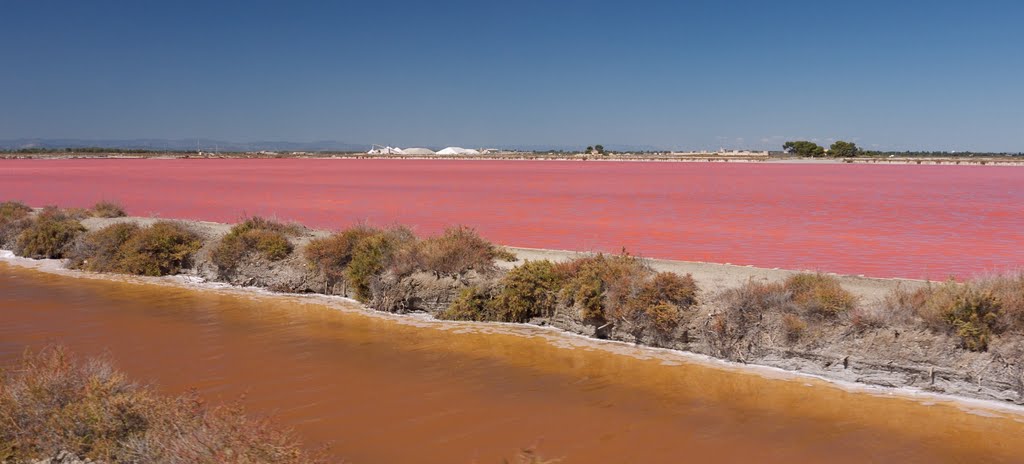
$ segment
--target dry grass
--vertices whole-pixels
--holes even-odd
[[[19,256],[39,259],[46,258],[62,258],[68,248],[78,235],[86,230],[81,223],[65,210],[54,207],[46,207],[37,216],[18,236],[13,251]]]
[[[240,404],[210,407],[194,395],[167,397],[134,383],[104,360],[92,359],[81,362],[61,347],[51,347],[34,354],[26,354],[20,365],[0,374],[0,458],[0,462],[24,462],[49,457],[64,449],[78,456],[110,463],[246,463],[278,463],[282,464],[324,462],[322,458],[305,453],[292,433],[276,428],[268,421],[247,418]]]

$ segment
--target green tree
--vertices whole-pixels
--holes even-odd
[[[591,146],[587,146],[585,150],[585,153],[589,154],[593,152],[594,148]]]
[[[605,152],[604,146],[599,144],[594,146],[594,150],[599,154],[604,154]]]
[[[854,157],[860,155],[860,150],[855,143],[842,141],[841,140],[831,144],[828,155],[834,157]]]
[[[803,157],[821,157],[825,155],[825,149],[813,142],[807,141],[788,141],[784,143],[783,148],[785,152],[794,154]]]

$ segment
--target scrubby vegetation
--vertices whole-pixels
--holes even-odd
[[[111,201],[99,201],[91,208],[91,214],[96,217],[105,218],[110,218],[125,217],[126,213],[124,207],[119,203]]]
[[[893,307],[914,312],[929,327],[935,331],[952,333],[958,337],[963,348],[974,351],[986,351],[994,335],[1009,332],[1024,333],[1024,274],[1011,275],[987,278],[961,283],[952,280],[941,284],[931,284],[914,292],[899,291],[889,297]]]
[[[324,462],[322,458],[305,452],[291,432],[276,428],[269,420],[248,418],[240,404],[210,407],[194,394],[175,397],[163,396],[148,388],[139,386],[102,359],[78,360],[62,347],[51,347],[34,354],[26,354],[20,365],[0,372],[0,448],[0,462],[29,462],[54,456],[61,451],[68,451],[79,457],[110,463],[301,463]]]
[[[297,227],[258,217],[251,217],[236,225],[223,237],[211,253],[211,259],[221,274],[231,274],[245,259],[255,256],[268,261],[277,261],[283,259],[292,253],[293,247],[288,237],[297,232]]]
[[[350,290],[358,301],[368,302],[374,297],[373,284],[386,275],[398,280],[417,272],[431,273],[436,277],[449,277],[465,280],[468,274],[489,275],[496,271],[495,259],[514,259],[509,253],[484,240],[473,229],[461,226],[449,228],[440,236],[419,240],[408,228],[400,227],[381,229],[363,225],[357,225],[328,237],[312,240],[305,249],[306,259],[325,280],[329,289],[341,286],[341,293],[346,293]]]
[[[785,280],[783,287],[791,294],[793,301],[802,313],[813,316],[828,318],[833,318],[854,308],[857,299],[850,293],[842,288],[837,278],[821,274],[800,273],[792,276]]]
[[[668,273],[655,273],[640,259],[626,254],[615,256],[599,254],[556,265],[548,261],[529,261],[513,269],[496,282],[493,289],[477,286],[466,288],[448,309],[439,314],[440,318],[483,321],[525,322],[537,317],[550,317],[563,309],[571,317],[598,328],[599,336],[602,329],[620,329],[639,339],[648,337],[657,343],[669,338],[684,319],[685,311],[696,303],[698,288],[692,277]]]
[[[14,247],[17,239],[20,234],[31,225],[32,221],[29,215],[33,212],[32,208],[20,202],[14,201],[7,201],[0,203],[0,248],[10,249]]]
[[[68,267],[98,272],[111,272],[150,276],[158,276],[175,274],[190,266],[193,254],[201,248],[202,243],[199,237],[182,224],[170,221],[158,221],[150,226],[141,227],[131,223],[117,223],[98,230],[87,233],[80,237],[68,253]]]
[[[81,223],[71,214],[64,210],[54,207],[46,207],[19,234],[15,243],[14,252],[19,256],[34,258],[62,258],[70,245],[78,235],[86,230]]]
[[[760,345],[759,339],[763,337],[770,339],[777,338],[792,343],[800,341],[810,329],[812,323],[827,321],[832,324],[841,316],[856,308],[856,298],[842,287],[835,277],[819,274],[794,274],[781,283],[770,283],[751,281],[740,287],[726,291],[721,299],[722,309],[710,319],[706,332],[709,342],[718,355],[733,359],[740,359]]]
[[[419,264],[422,269],[434,273],[439,276],[462,277],[470,271],[475,271],[481,274],[492,274],[495,270],[495,260],[501,258],[508,258],[507,252],[500,250],[494,245],[481,237],[474,229],[463,226],[449,228],[440,236],[427,238],[418,245]]]

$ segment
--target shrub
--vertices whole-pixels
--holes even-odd
[[[787,313],[783,315],[782,320],[783,330],[786,336],[787,341],[792,342],[798,341],[807,329],[807,323],[798,316],[796,315]]]
[[[323,462],[321,457],[307,455],[291,433],[277,429],[268,421],[247,418],[240,404],[208,407],[196,396],[167,397],[133,383],[104,360],[92,359],[81,362],[61,347],[51,347],[34,354],[26,354],[19,366],[0,373],[0,440],[0,462],[30,462],[55,456],[60,451],[68,451],[79,457],[108,462],[184,462],[209,464],[218,463],[286,463]]]
[[[973,283],[979,287],[989,292],[999,302],[999,316],[998,327],[1000,331],[1024,332],[1024,272],[1013,274],[983,278]]]
[[[113,224],[98,230],[87,232],[78,238],[67,254],[69,268],[80,269],[96,272],[123,272],[122,260],[124,256],[122,248],[129,239],[140,231],[140,227],[133,223],[126,222]]]
[[[1000,302],[991,289],[981,288],[974,283],[960,284],[952,280],[940,285],[930,285],[917,291],[911,298],[918,315],[932,328],[941,331],[952,331],[960,338],[962,347],[972,351],[986,351],[992,335],[1002,329],[999,325]]]
[[[361,241],[368,237],[381,233],[381,230],[364,225],[357,225],[330,236],[311,240],[307,245],[304,252],[306,258],[326,279],[329,285],[333,285],[344,280],[345,270],[352,259],[354,248]]]
[[[17,239],[14,252],[20,256],[34,258],[62,258],[65,251],[75,238],[85,230],[81,223],[66,214],[63,210],[53,207],[46,207],[28,227],[21,232]]]
[[[434,273],[439,276],[461,277],[472,270],[482,274],[490,274],[496,269],[495,260],[499,257],[507,257],[508,252],[500,250],[493,244],[483,239],[474,229],[463,226],[459,226],[446,229],[441,236],[428,238],[420,242],[419,253],[423,270]]]
[[[500,288],[492,304],[494,314],[498,320],[510,322],[525,322],[534,317],[543,317],[552,315],[556,309],[558,294],[564,279],[557,273],[555,264],[545,260],[539,261],[527,261],[523,264],[512,269],[503,277],[499,283]]]
[[[775,314],[790,314],[798,311],[792,300],[792,294],[781,283],[764,283],[751,280],[740,287],[727,290],[721,296],[722,310],[711,318],[706,334],[709,343],[718,355],[732,359],[742,358],[744,352],[751,349],[751,344],[742,341],[762,330],[766,317]]]
[[[211,253],[211,261],[217,266],[219,271],[224,274],[232,272],[239,266],[244,259],[255,254],[268,261],[276,261],[285,258],[293,251],[293,247],[286,235],[294,233],[297,228],[259,217],[251,217],[236,225],[224,236]]]
[[[23,203],[15,201],[6,201],[4,202],[0,202],[0,221],[7,221],[18,220],[27,217],[33,211],[32,208]]]
[[[126,213],[123,206],[117,202],[107,201],[100,201],[93,206],[91,211],[93,216],[103,218],[110,218],[125,217]]]
[[[783,286],[791,293],[794,303],[799,306],[804,313],[821,317],[834,317],[853,309],[856,304],[856,297],[842,288],[838,280],[834,277],[821,274],[800,273],[786,279]]]
[[[22,203],[14,201],[8,201],[0,203],[0,248],[13,248],[19,235],[32,224],[32,220],[30,216],[32,208]]]
[[[158,221],[150,226],[140,229],[127,240],[121,247],[118,254],[118,270],[125,273],[150,276],[160,276],[174,274],[191,265],[192,255],[202,247],[201,239],[184,225],[169,221]]]
[[[449,307],[435,315],[438,319],[472,321],[486,321],[494,319],[493,314],[490,309],[492,308],[492,296],[489,291],[477,286],[471,286],[463,289],[458,296]]]
[[[578,308],[582,319],[596,323],[601,323],[619,318],[629,313],[629,300],[635,296],[644,280],[653,273],[640,259],[626,254],[609,257],[601,253],[595,256],[580,258],[560,265],[558,271],[564,276],[566,283],[560,293],[560,301],[567,306]]]
[[[372,297],[371,280],[379,276],[391,266],[393,259],[399,251],[413,245],[415,239],[407,229],[401,228],[396,228],[370,235],[358,241],[352,249],[351,258],[344,272],[345,279],[352,287],[354,294],[354,298],[361,302],[368,302]]]

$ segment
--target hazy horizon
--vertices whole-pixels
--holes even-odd
[[[837,139],[853,141],[865,149],[1024,152],[1024,89],[1018,82],[1024,68],[1024,33],[1017,23],[1024,14],[1024,4],[1002,0],[969,5],[954,2],[862,2],[832,6],[806,1],[767,4],[750,0],[730,2],[523,2],[507,4],[397,2],[386,5],[346,2],[335,4],[220,3],[16,2],[5,4],[5,27],[0,30],[0,55],[8,71],[0,76],[0,140],[27,139],[137,140],[211,139],[236,143],[337,141],[355,145],[506,147],[580,147],[593,144],[668,149],[780,149],[783,141],[804,139],[827,145]]]

